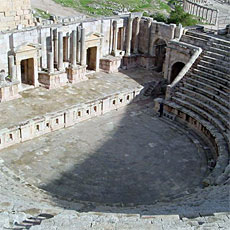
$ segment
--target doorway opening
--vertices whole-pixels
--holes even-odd
[[[22,84],[33,85],[34,85],[34,60],[35,59],[32,58],[28,59],[22,60],[20,66],[21,64],[21,80]]]
[[[178,62],[174,63],[171,69],[170,84],[174,81],[177,76],[183,68],[185,65],[185,64],[181,62]]]
[[[92,70],[96,71],[97,54],[97,47],[91,47],[87,49],[87,68],[88,70]]]
[[[165,62],[166,46],[166,42],[162,39],[158,39],[154,44],[155,48],[156,60],[156,68],[157,66],[156,71],[158,72],[162,72],[163,68],[164,60]]]
[[[122,45],[123,32],[123,28],[119,28],[118,30],[118,34],[117,47],[118,50],[123,50]]]

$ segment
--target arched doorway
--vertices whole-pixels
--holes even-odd
[[[166,46],[166,42],[162,39],[157,39],[154,44],[156,59],[155,66],[157,67],[156,70],[158,72],[162,72],[163,68],[163,65],[165,60]]]
[[[173,64],[171,69],[170,84],[174,81],[177,76],[183,68],[185,65],[185,64],[181,62],[177,62]]]

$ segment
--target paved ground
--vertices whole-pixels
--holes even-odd
[[[0,129],[10,127],[37,116],[41,116],[51,112],[55,112],[78,104],[85,103],[98,99],[100,99],[106,96],[128,90],[129,89],[133,89],[140,86],[140,87],[146,83],[159,79],[155,73],[144,70],[131,70],[112,74],[108,74],[101,72],[95,74],[89,80],[73,85],[70,84],[64,87],[58,89],[48,90],[41,87],[25,91],[22,93],[22,98],[0,104]]]
[[[1,151],[1,157],[7,166],[13,170],[19,176],[26,179],[29,183],[60,196],[74,198],[79,200],[111,204],[118,203],[150,204],[158,200],[193,192],[195,187],[199,187],[206,171],[206,162],[203,151],[197,148],[190,138],[180,131],[169,126],[157,117],[152,115],[153,104],[146,105],[143,100],[138,103],[123,109],[78,124],[73,127],[32,140]]]

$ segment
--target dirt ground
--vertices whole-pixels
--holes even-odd
[[[61,6],[63,5],[58,4],[51,0],[31,0],[31,4],[33,9],[37,8],[42,10],[47,11],[51,14],[59,16],[65,16],[63,17],[70,16],[79,16],[84,14],[80,13],[73,9],[71,8]]]

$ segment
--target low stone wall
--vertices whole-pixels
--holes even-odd
[[[16,126],[7,128],[0,130],[0,149],[3,149],[12,145],[32,139],[56,130],[57,130],[71,126],[79,122],[89,119],[93,117],[102,115],[106,113],[117,109],[127,105],[135,98],[139,95],[143,87],[138,87],[130,91],[125,91],[108,96],[95,101],[90,101],[86,103],[78,104],[62,111],[56,111],[56,112],[22,122]]]
[[[155,63],[156,57],[146,55],[142,55],[138,54],[140,55],[134,55],[126,57],[125,55],[123,58],[123,64],[122,66],[127,69],[135,68],[140,67],[147,69],[151,69],[155,67]]]
[[[168,101],[163,101],[160,97],[154,100],[155,104],[154,109],[156,112],[159,111],[160,103],[164,102],[164,110],[168,113],[173,115],[172,117],[180,122],[182,122],[199,133],[201,133],[208,138],[214,149],[216,154],[210,156],[206,156],[208,157],[207,161],[214,159],[216,163],[210,174],[202,181],[205,186],[212,185],[223,184],[228,176],[228,173],[230,169],[230,165],[228,161],[228,151],[225,146],[226,143],[223,135],[216,130],[212,128],[207,120],[201,120],[199,116],[198,116],[192,112],[182,108],[181,106],[176,105],[172,102]]]
[[[201,21],[211,24],[216,25],[217,23],[219,12],[217,9],[213,9],[208,7],[203,6],[197,3],[204,3],[199,1],[199,2],[192,0],[194,1],[188,0],[184,0],[183,5],[184,11],[192,15],[194,15],[199,18],[203,20]]]

